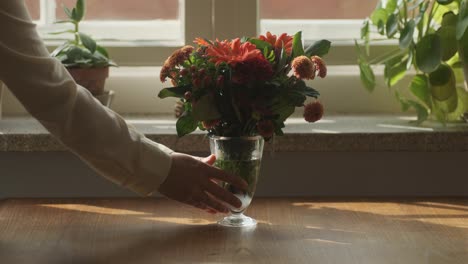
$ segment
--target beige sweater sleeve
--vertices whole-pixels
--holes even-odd
[[[170,169],[171,163],[170,155],[172,151],[164,146],[153,142],[130,126],[116,113],[103,106],[85,89],[76,84],[58,60],[50,57],[31,20],[23,1],[15,0],[0,0],[0,78],[30,113],[49,131],[74,153],[103,176],[142,195],[149,195],[156,191],[159,186],[165,179]]]

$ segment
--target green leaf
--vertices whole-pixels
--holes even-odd
[[[436,34],[439,35],[441,41],[442,55],[442,61],[446,61],[453,57],[457,51],[458,50],[456,36],[456,28],[453,26],[442,26],[437,30]]]
[[[407,62],[405,61],[401,61],[401,62],[393,66],[388,64],[385,68],[386,76],[386,80],[387,86],[391,87],[398,83],[405,76],[406,70],[406,66]]]
[[[107,58],[109,58],[109,55],[107,51],[104,47],[97,45],[96,50],[96,51],[100,53]]]
[[[304,101],[306,100],[306,96],[299,92],[295,91],[291,91],[287,93],[288,102],[291,104],[295,106],[299,107],[304,105]]]
[[[444,101],[448,99],[456,93],[456,85],[455,76],[452,68],[442,63],[434,72],[430,73],[429,77],[429,81],[431,86],[431,93],[434,98],[439,101]]]
[[[73,21],[74,19],[75,23],[78,22],[79,22],[78,17],[77,11],[76,8],[73,8],[71,12],[71,17]]]
[[[182,115],[177,121],[176,124],[176,128],[178,136],[181,137],[185,135],[189,134],[196,130],[197,126],[197,122],[193,117],[189,111],[185,111]]]
[[[331,42],[327,40],[323,39],[315,42],[306,49],[305,52],[304,52],[307,57],[316,56],[322,57],[323,56],[327,54],[328,54],[329,51],[331,46]]]
[[[387,38],[392,38],[398,31],[398,16],[394,14],[391,14],[388,19],[386,25]]]
[[[381,19],[378,23],[377,28],[379,34],[383,36],[384,34],[385,36],[385,24]]]
[[[367,39],[369,37],[370,27],[369,23],[369,19],[365,19],[361,27],[361,39]]]
[[[388,14],[391,14],[397,9],[398,5],[398,1],[396,0],[387,0],[387,3],[385,8]]]
[[[429,86],[429,82],[427,76],[422,74],[417,74],[413,79],[409,87],[411,92],[428,107],[432,106],[431,99],[431,95]]]
[[[302,41],[302,32],[300,31],[296,33],[293,38],[293,46],[292,48],[293,58],[304,55],[304,51]]]
[[[446,13],[445,13],[442,20],[441,26],[456,26],[457,24],[458,16],[454,14],[455,13],[451,11]]]
[[[369,92],[372,92],[374,89],[376,85],[374,72],[373,71],[369,64],[361,60],[358,61],[360,70],[360,75],[361,81],[365,87]]]
[[[63,44],[59,46],[51,53],[51,57],[55,57],[57,56],[63,51],[70,46],[69,45],[68,43],[63,43]]]
[[[76,19],[73,19],[79,22],[84,18],[85,12],[85,0],[77,0],[76,7],[76,13],[74,17]]]
[[[457,40],[461,40],[466,32],[467,32],[468,24],[468,17],[465,17],[462,21],[457,24]]]
[[[84,54],[83,49],[75,46],[74,46],[67,50],[66,53],[67,57],[70,62],[75,62],[75,61],[83,58],[84,56]]]
[[[259,39],[251,38],[253,39],[249,39],[248,41],[256,46],[257,48],[258,49],[262,51],[266,48],[270,50],[274,49],[273,48],[271,44],[265,41]]]
[[[428,109],[419,103],[412,100],[407,100],[407,103],[416,110],[417,114],[417,124],[420,124],[426,120],[429,114]]]
[[[277,65],[276,66],[276,73],[277,73],[281,72],[284,68],[288,60],[288,56],[286,51],[284,47],[283,48],[280,54],[280,58]]]
[[[429,73],[437,69],[441,62],[442,56],[442,50],[440,37],[436,34],[428,34],[421,39],[416,45],[416,64],[420,70],[426,73]]]
[[[386,9],[382,8],[377,8],[379,9],[374,10],[370,17],[371,20],[374,25],[378,25],[379,21],[381,21],[385,24],[386,24],[389,14]]]
[[[71,18],[69,19],[74,20],[73,18],[72,11],[67,7],[63,6],[63,9],[68,18]]]
[[[295,106],[290,105],[286,104],[281,107],[277,109],[274,112],[275,114],[279,114],[278,120],[282,122],[283,122],[294,113],[295,109]]]
[[[411,107],[409,103],[407,102],[408,100],[403,98],[397,90],[395,90],[395,96],[400,103],[402,111],[404,112],[409,111],[407,110]]]
[[[450,4],[455,0],[437,0],[437,3],[441,5],[446,5]]]
[[[213,120],[221,118],[221,115],[217,107],[213,97],[211,95],[207,94],[199,98],[196,103],[192,103],[192,114],[194,119],[198,121],[206,121]]]
[[[310,97],[318,98],[319,95],[320,97],[320,93],[316,90],[314,88],[308,87],[306,86],[304,91],[303,89],[303,94]]]
[[[177,87],[165,88],[163,89],[159,92],[158,97],[162,99],[169,97],[171,97],[184,98],[184,94],[191,89],[191,85],[187,85],[183,86],[179,86]]]
[[[80,32],[79,34],[81,41],[86,48],[92,53],[94,53],[96,51],[97,45],[96,43],[90,36]]]
[[[414,20],[409,20],[406,24],[401,33],[399,41],[399,45],[401,50],[407,49],[411,44],[413,40],[413,36],[415,29],[415,27],[416,25]]]

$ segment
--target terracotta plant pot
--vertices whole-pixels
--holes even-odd
[[[103,94],[104,92],[105,81],[109,75],[109,67],[103,68],[66,68],[73,78],[74,78],[75,82],[89,90],[94,96],[98,96]]]

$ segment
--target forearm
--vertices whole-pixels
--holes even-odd
[[[127,124],[119,115],[104,107],[85,89],[76,84],[59,61],[50,57],[47,50],[38,36],[34,25],[31,21],[22,1],[12,0],[1,0],[0,5],[0,78],[31,114],[36,118],[54,135],[75,153],[104,176],[143,195],[154,192],[167,175],[171,165],[170,149],[150,141]]]

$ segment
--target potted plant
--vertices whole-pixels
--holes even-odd
[[[356,41],[361,78],[364,87],[370,91],[374,90],[376,83],[372,65],[384,65],[384,77],[387,86],[392,89],[396,97],[400,102],[404,111],[414,107],[418,116],[417,122],[421,123],[430,116],[442,123],[461,120],[468,107],[467,83],[468,75],[468,19],[467,0],[379,0],[377,7],[370,16],[364,21],[361,31],[361,45]],[[388,39],[399,41],[398,45],[388,52],[369,59],[370,43]],[[407,90],[400,90],[396,85],[410,69],[414,70],[415,74]],[[384,38],[371,39],[374,31]]]
[[[322,118],[323,107],[317,99],[319,92],[308,86],[304,80],[313,79],[318,76],[324,78],[327,72],[325,62],[319,57],[327,54],[331,43],[326,40],[321,40],[304,50],[301,38],[301,31],[293,36],[283,34],[278,37],[269,33],[257,38],[246,38],[221,41],[212,41],[199,38],[195,40],[197,47],[185,46],[172,54],[166,61],[161,69],[160,78],[162,82],[169,79],[174,87],[162,89],[159,94],[160,98],[173,97],[180,98],[184,111],[178,119],[176,125],[178,135],[183,136],[199,129],[208,132],[211,152],[218,157],[215,165],[243,178],[249,185],[248,191],[244,192],[227,184],[223,185],[243,202],[242,209],[231,208],[231,215],[218,222],[223,225],[234,226],[254,225],[256,221],[241,214],[249,205],[254,193],[260,168],[264,140],[269,140],[275,135],[282,135],[286,119],[294,113],[296,107],[304,107],[304,118],[311,123]],[[304,105],[307,97],[315,98],[313,102]]]
[[[53,34],[73,34],[73,39],[67,41],[55,49],[50,55],[55,57],[62,62],[76,82],[87,89],[105,105],[109,106],[112,93],[112,91],[104,92],[105,81],[109,75],[109,66],[117,66],[109,57],[107,50],[96,43],[94,39],[88,35],[80,31],[80,23],[83,19],[85,15],[85,0],[77,0],[76,5],[71,10],[67,7],[63,7],[64,11],[67,16],[66,20],[55,22],[58,23],[64,23],[73,25],[73,29],[52,33]]]

